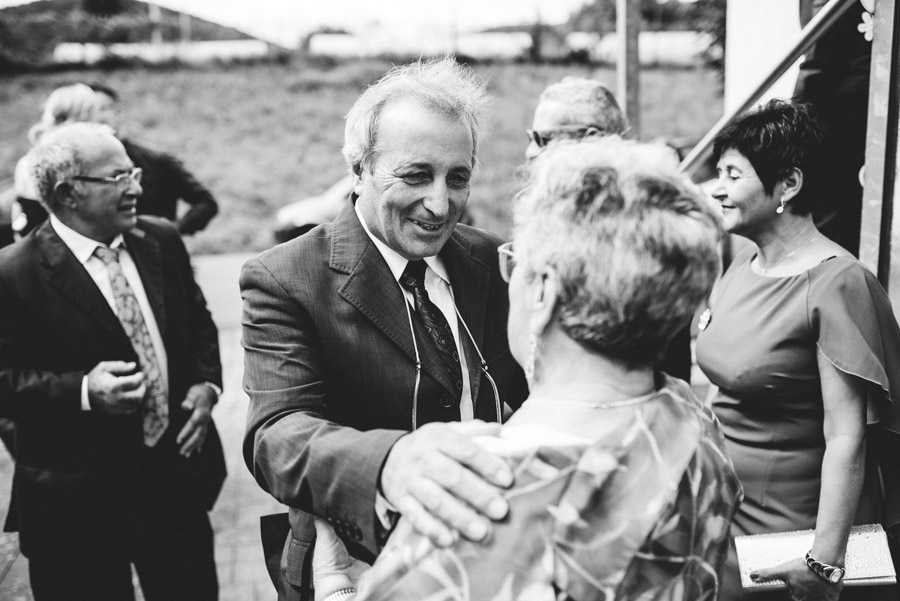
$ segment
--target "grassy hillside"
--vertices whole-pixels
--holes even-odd
[[[296,60],[293,64],[214,66],[200,69],[92,71],[6,77],[0,86],[0,183],[10,184],[16,159],[28,150],[27,129],[38,119],[44,98],[57,86],[78,81],[103,81],[121,92],[130,124],[125,133],[149,146],[175,153],[200,180],[210,186],[223,209],[206,230],[188,242],[192,251],[205,253],[258,250],[272,246],[272,217],[279,206],[322,191],[345,173],[340,153],[343,131],[343,117],[361,90],[385,72],[388,63],[362,60],[326,67]],[[489,91],[494,96],[469,205],[477,225],[508,235],[508,205],[517,185],[514,173],[524,154],[525,136],[538,95],[546,85],[570,74],[597,77],[615,89],[615,72],[609,69],[507,64],[475,67],[490,80]],[[721,116],[721,94],[715,72],[699,70],[646,70],[642,77],[643,139],[699,137]]]
[[[53,50],[60,42],[96,43],[100,44],[149,42],[154,26],[150,20],[147,3],[135,0],[119,0],[120,10],[116,15],[100,16],[82,10],[82,0],[40,0],[35,2],[0,9],[0,71],[8,64],[10,70],[28,70],[21,67],[46,65],[50,63]],[[248,35],[235,29],[226,27],[192,16],[190,20],[191,36],[194,41],[252,39]],[[178,41],[181,35],[180,18],[177,12],[162,7],[158,27],[162,39],[166,41]],[[13,69],[16,64],[21,68]]]

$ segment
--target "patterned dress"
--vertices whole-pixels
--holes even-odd
[[[494,451],[503,451],[515,473],[515,485],[506,495],[510,504],[508,519],[494,527],[487,543],[460,541],[451,548],[436,550],[402,520],[372,569],[367,572],[355,599],[403,601],[552,601],[563,598],[578,601],[648,600],[673,601],[715,601],[719,586],[719,575],[727,552],[730,522],[742,494],[715,418],[696,401],[685,383],[669,378],[657,392],[624,407],[572,409],[569,405],[527,401],[505,426],[497,444],[484,443]],[[579,424],[576,430],[606,432],[594,441],[565,433],[565,421]]]

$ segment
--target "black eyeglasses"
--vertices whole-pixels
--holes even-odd
[[[535,143],[539,148],[543,148],[548,144],[556,137],[563,135],[569,137],[582,137],[590,129],[595,129],[602,132],[602,129],[595,125],[572,125],[570,126],[563,126],[549,130],[537,131],[539,130],[526,130],[526,134],[530,142]]]
[[[498,247],[498,253],[500,273],[503,280],[508,283],[510,281],[511,275],[516,265],[516,256],[513,250],[513,242],[507,242]]]
[[[129,172],[121,173],[115,176],[105,177],[83,176],[72,176],[71,179],[79,181],[98,183],[113,183],[119,192],[123,192],[129,188],[132,183],[139,184],[142,178],[143,168],[136,167]]]

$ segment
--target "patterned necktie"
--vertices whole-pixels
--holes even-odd
[[[444,364],[448,374],[456,389],[456,403],[460,401],[463,387],[461,366],[458,350],[455,343],[451,327],[441,310],[431,301],[425,287],[424,277],[427,265],[423,260],[409,261],[400,279],[401,285],[412,293],[415,301],[415,308],[422,321]]]
[[[107,266],[109,278],[117,309],[118,317],[137,355],[145,377],[146,391],[142,404],[144,439],[145,445],[151,447],[155,445],[168,426],[168,407],[167,398],[158,361],[149,332],[136,297],[121,268],[118,249],[114,249],[98,246],[93,253]]]

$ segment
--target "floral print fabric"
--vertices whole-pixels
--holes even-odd
[[[516,472],[515,486],[506,494],[511,507],[507,520],[495,526],[487,543],[458,542],[448,549],[435,549],[402,520],[376,563],[362,581],[356,600],[429,601],[639,601],[713,601],[718,593],[719,576],[728,548],[730,523],[742,493],[714,416],[696,401],[685,384],[668,378],[665,386],[648,400],[635,406],[623,427],[617,427],[591,444],[539,445],[513,453],[508,459]],[[603,420],[603,409],[594,413]]]

